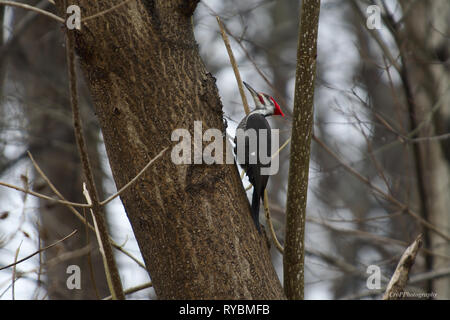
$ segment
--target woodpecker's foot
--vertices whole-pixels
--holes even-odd
[[[266,243],[268,249],[270,250],[272,245],[271,241],[271,237],[270,239],[268,233],[264,227],[263,228],[262,226],[263,230],[262,234]]]
[[[254,223],[256,224],[255,225],[257,230],[260,235],[261,235],[261,227],[259,221]]]
[[[224,125],[223,133],[223,137],[226,137],[226,130],[228,127],[228,122],[226,118],[223,118],[223,127]]]

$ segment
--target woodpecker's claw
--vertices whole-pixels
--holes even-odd
[[[226,137],[226,130],[228,127],[228,122],[226,118],[223,118],[223,127],[224,125],[223,133],[223,137]]]

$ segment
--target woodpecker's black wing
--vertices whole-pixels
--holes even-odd
[[[271,129],[269,123],[263,115],[257,113],[248,116],[245,131],[254,130],[256,133],[256,146],[249,134],[246,139],[245,153],[249,155],[248,163],[246,163],[247,167],[247,175],[251,183],[255,186],[259,181],[260,176],[264,176],[261,173],[261,168],[270,166],[270,162],[263,164],[264,159],[261,158],[261,154],[265,154],[267,158],[270,157],[271,143]],[[267,178],[264,185],[259,185],[263,188],[265,188],[267,183]],[[263,129],[267,133],[261,133]],[[265,177],[269,177],[266,174]]]
[[[254,113],[248,115],[244,128],[246,134],[244,142],[245,155],[244,159],[237,157],[239,162],[246,172],[250,182],[254,187],[252,199],[252,215],[256,226],[259,232],[260,231],[259,220],[259,215],[260,199],[263,199],[264,193],[268,180],[269,176],[262,173],[261,169],[265,167],[270,167],[270,162],[271,150],[271,136],[270,125],[264,116],[258,113]],[[234,140],[237,144],[240,139]],[[261,155],[265,156],[262,159]]]

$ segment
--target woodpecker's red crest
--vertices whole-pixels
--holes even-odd
[[[273,102],[275,106],[275,110],[274,115],[280,115],[284,117],[284,114],[281,109],[278,103],[271,97],[270,98],[272,102]]]

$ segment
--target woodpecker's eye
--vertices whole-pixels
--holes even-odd
[[[262,94],[258,94],[258,97],[260,101],[264,106],[265,104],[265,102],[263,98]]]

